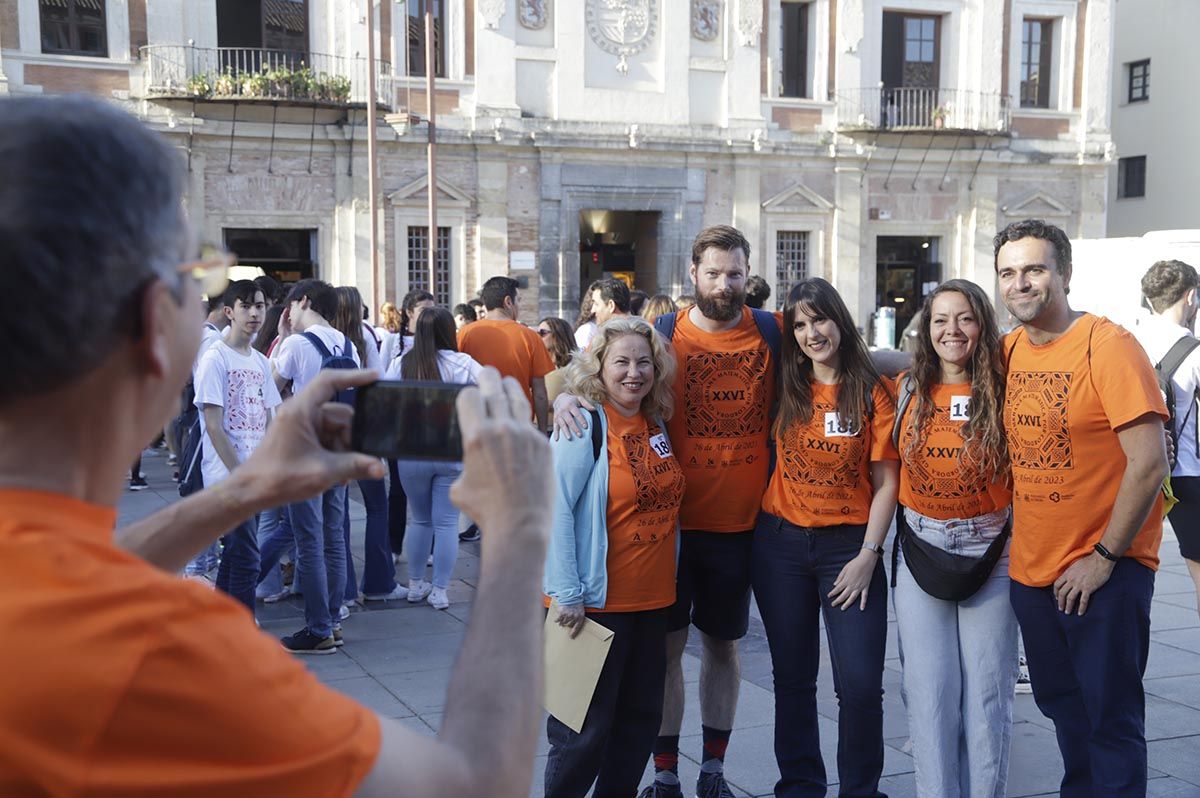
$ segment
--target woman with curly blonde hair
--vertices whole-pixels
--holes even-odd
[[[1008,553],[1011,495],[1003,417],[1005,373],[1000,331],[988,295],[976,284],[955,278],[940,285],[924,300],[911,373],[900,376],[897,444],[902,460],[893,584],[906,698],[918,796],[1004,795],[1011,738],[1013,693],[1017,677],[1017,622],[1009,601]],[[976,574],[972,580],[957,577],[967,567]]]
[[[581,731],[577,733],[552,715],[546,720],[550,749],[545,772],[546,798],[584,795],[594,782],[596,795],[634,795],[660,726],[666,668],[667,608],[674,604],[678,540],[678,513],[684,490],[684,477],[667,438],[665,424],[673,409],[671,386],[676,366],[664,340],[640,317],[614,318],[598,328],[587,352],[576,353],[567,371],[568,391],[595,404],[589,435],[552,440],[557,484],[552,532],[543,586],[557,623],[576,636],[589,617],[613,632],[612,642]]]

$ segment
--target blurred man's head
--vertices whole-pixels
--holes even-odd
[[[757,309],[762,309],[771,295],[771,290],[770,286],[764,278],[758,275],[751,275],[746,282],[746,295],[745,304],[749,307]]]
[[[616,278],[606,278],[593,283],[591,289],[592,310],[597,324],[601,325],[613,317],[630,315],[630,290],[625,282]]]
[[[336,291],[332,285],[318,279],[306,279],[300,281],[293,286],[287,298],[289,317],[294,330],[301,333],[310,327],[319,325],[328,326],[337,313],[338,301]]]
[[[1153,312],[1158,315],[1172,315],[1177,322],[1190,329],[1194,324],[1198,305],[1197,291],[1200,286],[1200,277],[1192,266],[1179,260],[1166,260],[1157,262],[1148,270],[1141,280],[1142,291]]]
[[[54,397],[66,402],[77,384],[88,379],[91,390],[79,399],[94,406],[93,416],[102,421],[106,407],[122,402],[139,449],[172,411],[198,348],[203,313],[199,287],[182,266],[195,257],[182,208],[184,174],[178,152],[132,117],[104,101],[78,96],[0,99],[0,274],[4,275],[7,290],[0,292],[0,362],[6,364],[0,386],[0,415],[33,398]]]
[[[518,292],[519,284],[517,280],[506,276],[495,276],[485,282],[481,289],[481,298],[486,309],[491,314],[498,314],[515,320],[519,313],[519,296]]]

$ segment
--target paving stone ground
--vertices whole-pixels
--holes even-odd
[[[334,656],[305,658],[304,662],[324,683],[425,734],[434,734],[441,721],[446,689],[470,611],[479,567],[478,544],[463,544],[450,590],[451,606],[446,612],[401,601],[358,608],[344,625],[347,644]],[[1193,585],[1168,526],[1161,551],[1162,566],[1156,578],[1148,671],[1145,679],[1151,798],[1200,798],[1200,624]],[[773,755],[773,703],[770,660],[761,620],[754,608],[750,632],[741,645],[743,676],[737,719],[727,758],[727,777],[738,796],[770,796],[778,774]],[[1016,696],[1008,797],[1054,796],[1063,770],[1052,726],[1040,713],[1029,695]],[[888,655],[884,680],[885,777],[880,789],[893,798],[915,796],[906,713],[900,697],[900,668],[896,650],[894,617],[889,612]],[[143,470],[152,488],[139,493],[127,493],[121,503],[119,524],[142,518],[178,498],[163,454],[144,457]],[[695,684],[699,674],[698,652],[693,641],[684,660],[688,700],[681,740],[681,776],[685,784],[695,783],[701,744]],[[831,782],[836,780],[837,705],[832,686],[828,656],[823,647],[818,696],[823,753]],[[277,636],[293,632],[303,624],[302,604],[296,599],[259,607],[258,617],[265,633]],[[356,488],[351,491],[352,544],[359,574],[362,567],[363,510]],[[540,796],[546,747],[544,736],[539,746],[532,796]]]

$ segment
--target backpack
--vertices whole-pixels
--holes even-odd
[[[1174,470],[1178,456],[1179,441],[1178,437],[1179,431],[1186,423],[1188,416],[1196,406],[1197,394],[1194,389],[1191,405],[1178,427],[1175,423],[1176,416],[1175,395],[1173,376],[1187,358],[1200,344],[1200,340],[1190,335],[1184,335],[1169,349],[1160,362],[1156,363],[1154,367],[1160,390],[1164,398],[1169,418],[1166,427],[1174,445],[1173,455],[1170,459],[1170,468]],[[1198,427],[1197,453],[1200,454],[1200,427]]]
[[[201,464],[203,457],[203,451],[201,422],[198,410],[192,417],[182,434],[182,443],[178,460],[181,466],[179,478],[178,490],[180,497],[186,497],[198,492],[204,488]]]
[[[301,334],[316,348],[322,359],[320,369],[359,369],[359,364],[355,362],[349,351],[351,344],[347,337],[342,347],[344,353],[333,355],[319,337],[312,333],[307,331]],[[333,401],[353,406],[355,393],[353,387],[336,391],[334,396]]]
[[[899,451],[901,434],[903,427],[903,420],[907,409],[911,402],[915,389],[911,373],[905,373],[898,387],[895,418],[892,434],[892,441],[895,448]]]

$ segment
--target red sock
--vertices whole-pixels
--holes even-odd
[[[668,771],[678,776],[678,751],[679,735],[673,736],[660,736],[656,738],[653,751],[655,772]]]
[[[702,725],[703,741],[702,763],[715,759],[723,763],[731,734],[731,730],[719,730]]]

